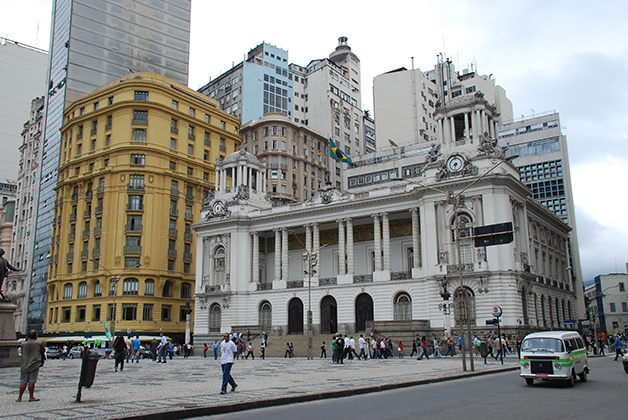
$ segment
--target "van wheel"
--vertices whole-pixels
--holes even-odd
[[[70,359],[74,359],[74,355],[70,354],[69,357]]]
[[[587,378],[587,373],[586,368],[585,368],[582,373],[578,375],[581,382],[587,382],[588,376]]]
[[[534,383],[534,378],[525,378],[526,384],[530,386],[532,386]]]
[[[572,370],[569,378],[566,382],[566,386],[569,387],[573,387],[575,384],[576,379],[576,375],[574,370]]]

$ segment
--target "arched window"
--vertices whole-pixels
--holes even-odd
[[[138,295],[139,282],[138,279],[133,278],[129,278],[124,280],[123,285],[123,295]]]
[[[224,284],[225,279],[226,261],[226,252],[225,248],[221,246],[216,249],[214,253],[213,276],[213,285],[220,285]]]
[[[146,130],[142,129],[134,129],[132,133],[132,141],[137,142],[145,142],[147,137],[147,133]]]
[[[144,295],[147,296],[154,296],[154,281],[151,279],[146,279],[145,282],[145,288]]]
[[[87,282],[84,281],[79,283],[78,294],[77,298],[86,298],[87,296]]]
[[[220,332],[221,326],[221,308],[219,303],[215,303],[210,306],[209,315],[209,332]]]
[[[473,292],[470,288],[463,286],[455,290],[454,295],[454,304],[456,325],[461,325],[458,323],[467,318],[471,326],[476,324],[476,317],[475,298]]]
[[[102,287],[99,281],[96,281],[94,292],[94,297],[101,297],[102,295]]]
[[[411,298],[408,293],[402,292],[396,295],[393,303],[394,307],[394,321],[407,320],[412,320],[412,303]]]
[[[272,307],[269,301],[263,301],[259,307],[258,322],[262,330],[266,331],[270,329],[272,325]]]
[[[172,297],[172,284],[170,281],[166,281],[166,282],[164,285],[162,292],[162,297]]]
[[[467,213],[459,213],[458,218],[459,222],[457,222],[456,217],[452,218],[451,226],[452,254],[455,258],[453,260],[455,264],[473,264],[474,260],[474,242],[472,238],[473,224],[474,226],[473,219]],[[459,244],[461,258],[458,258],[458,245]],[[456,233],[458,223],[460,224],[458,235]],[[456,240],[459,239],[458,244]]]
[[[191,298],[191,287],[190,283],[185,282],[181,284],[180,298],[185,299]]]
[[[67,283],[64,287],[64,295],[63,299],[72,299],[73,290],[73,286],[71,283]]]

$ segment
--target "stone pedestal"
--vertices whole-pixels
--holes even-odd
[[[20,366],[21,363],[18,351],[21,345],[16,339],[15,326],[13,314],[17,310],[17,306],[9,301],[0,301],[0,368],[9,367],[15,367]]]

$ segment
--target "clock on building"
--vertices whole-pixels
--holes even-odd
[[[450,157],[449,158],[447,162],[447,168],[452,172],[458,172],[462,170],[465,165],[465,161],[463,157],[459,155],[454,155]]]
[[[219,200],[215,201],[212,207],[212,208],[214,215],[223,215],[225,211],[225,208],[223,202]]]

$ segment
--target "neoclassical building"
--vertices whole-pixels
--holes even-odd
[[[531,191],[520,181],[518,172],[495,137],[496,108],[480,95],[471,94],[456,98],[437,109],[438,143],[427,142],[355,158],[353,167],[345,170],[344,189],[329,185],[305,202],[273,207],[261,181],[265,177],[266,165],[244,150],[226,157],[219,165],[217,190],[204,201],[200,221],[193,226],[198,238],[195,299],[195,341],[204,342],[232,329],[264,330],[275,335],[306,333],[306,312],[312,309],[314,334],[325,334],[337,331],[350,334],[367,331],[371,325],[403,327],[426,334],[444,334],[460,330],[463,321],[480,333],[495,306],[502,307],[502,330],[519,335],[534,329],[576,328],[571,321],[578,319],[574,280],[568,274],[568,225],[533,199]],[[490,246],[476,241],[475,227],[483,227],[510,222],[513,240]],[[463,136],[454,135],[460,122],[474,121]],[[444,301],[447,292],[452,299]]]

